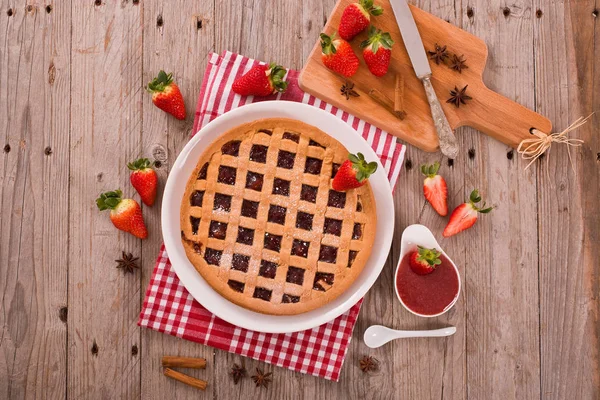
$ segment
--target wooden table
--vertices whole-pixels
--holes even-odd
[[[248,369],[259,367],[275,372],[272,389],[256,389],[248,378],[235,387],[227,371],[240,357],[137,327],[137,318],[161,240],[159,217],[160,203],[144,212],[151,235],[145,242],[115,231],[106,214],[98,212],[93,201],[101,191],[120,187],[129,189],[126,163],[141,155],[161,160],[160,179],[164,185],[170,166],[192,130],[193,112],[209,52],[227,49],[300,69],[335,1],[331,0],[216,0],[212,1],[106,0],[0,0],[0,143],[1,215],[0,252],[0,398],[139,399],[194,398],[350,399],[359,398],[419,399],[599,399],[600,260],[600,114],[572,135],[587,142],[572,152],[573,170],[565,147],[558,147],[528,170],[514,150],[469,128],[457,131],[464,153],[453,161],[409,147],[395,196],[397,237],[408,223],[424,223],[439,236],[444,224],[422,197],[419,164],[440,160],[449,186],[450,205],[461,203],[476,186],[497,208],[469,231],[441,242],[460,267],[464,290],[455,308],[443,317],[426,320],[409,315],[393,297],[393,274],[400,243],[396,240],[383,273],[366,298],[339,384],[247,360]],[[575,118],[600,110],[600,30],[597,1],[499,0],[419,0],[415,4],[483,38],[491,50],[484,81],[493,89],[549,117],[561,131]],[[162,68],[173,71],[191,113],[181,123],[154,108],[143,86]],[[362,344],[361,334],[373,322],[406,329],[457,325],[456,336],[446,339],[402,340],[374,351]],[[210,382],[206,394],[163,377],[159,358],[166,353],[207,357],[208,369],[191,373]],[[125,276],[114,268],[122,249],[141,257],[141,272]],[[365,376],[356,365],[365,353],[380,359],[381,372]]]

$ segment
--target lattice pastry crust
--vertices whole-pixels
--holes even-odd
[[[203,277],[217,292],[236,304],[261,313],[285,315],[296,314],[315,309],[336,298],[348,288],[360,273],[370,255],[376,230],[375,200],[369,183],[360,188],[343,193],[331,190],[332,178],[349,153],[342,144],[315,127],[292,119],[272,118],[259,120],[233,128],[210,145],[201,157],[187,185],[181,208],[182,239],[188,258]]]

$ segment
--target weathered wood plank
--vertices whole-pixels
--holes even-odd
[[[68,267],[66,241],[68,230],[68,193],[70,73],[70,3],[57,0],[47,12],[43,5],[21,1],[1,1],[0,6],[1,13],[0,32],[0,74],[3,78],[0,88],[0,124],[2,155],[0,166],[0,289],[2,299],[0,305],[0,399],[41,398],[65,398],[67,357],[67,326],[59,317],[59,310],[67,304],[67,280]]]
[[[466,163],[464,153],[456,160],[449,160],[440,154],[429,154],[409,146],[406,153],[405,162],[396,190],[396,238],[392,251],[393,265],[391,269],[394,274],[400,251],[400,240],[402,232],[406,226],[416,223],[424,224],[430,228],[440,243],[460,269],[463,286],[463,291],[453,309],[441,317],[426,320],[410,313],[392,296],[387,296],[388,302],[390,298],[394,300],[394,316],[392,326],[397,329],[433,329],[448,326],[457,326],[457,333],[451,337],[443,339],[409,339],[392,343],[394,380],[393,393],[399,398],[430,399],[457,399],[466,398],[465,378],[466,374],[465,329],[466,314],[465,291],[465,256],[461,239],[442,240],[441,233],[447,220],[439,216],[425,200],[423,194],[423,178],[419,166],[439,161],[441,165],[440,174],[445,177],[448,185],[450,210],[455,205],[463,201],[464,173]],[[439,1],[432,5],[428,2],[418,1],[413,4],[449,22],[460,26],[460,12],[455,10],[454,1]],[[390,278],[390,285],[393,291],[394,280]]]
[[[150,94],[143,94],[143,135],[140,155],[160,161],[160,165],[157,169],[160,184],[158,200],[152,208],[145,207],[144,211],[150,235],[142,244],[142,296],[150,280],[162,239],[160,220],[161,196],[170,166],[188,140],[191,133],[198,94],[200,89],[208,54],[214,47],[214,19],[213,2],[171,2],[167,5],[163,1],[154,0],[142,2],[144,15],[143,24],[144,35],[143,56],[143,84],[147,84],[162,69],[172,73],[183,94],[187,111],[186,121],[179,121],[153,106]],[[143,328],[142,333],[141,371],[142,375],[141,398],[197,398],[201,393],[196,389],[163,376],[160,360],[163,355],[180,355],[206,358],[209,362],[205,370],[185,370],[186,373],[209,382],[205,396],[210,396],[215,390],[213,383],[214,370],[213,349]]]
[[[567,149],[557,144],[537,166],[538,179],[540,280],[541,388],[543,398],[552,399],[577,398],[582,399],[600,399],[600,376],[599,365],[600,329],[598,289],[600,273],[600,228],[599,197],[600,187],[599,150],[600,118],[596,114],[593,120],[569,136],[585,140],[583,148],[571,150],[574,170],[571,166]],[[538,111],[550,117],[554,122],[556,131],[561,131],[578,117],[600,110],[600,71],[598,67],[600,31],[597,19],[592,12],[599,3],[591,1],[546,3],[535,0],[536,9],[540,9],[542,14],[535,24],[536,95]]]
[[[466,162],[464,196],[466,200],[472,188],[480,188],[483,197],[496,207],[492,213],[481,217],[474,228],[457,238],[465,252],[466,272],[466,302],[468,315],[466,320],[467,386],[468,397],[476,398],[531,399],[540,397],[539,370],[538,262],[536,242],[536,180],[533,171],[523,171],[524,163],[506,146],[474,131],[467,131],[461,137],[465,153],[462,159]],[[534,15],[530,1],[522,1],[508,7],[501,1],[477,1],[465,3],[464,16],[470,6],[474,17],[464,19],[464,27],[486,41],[490,51],[484,81],[489,87],[530,108],[534,108],[533,45],[532,40]]]
[[[140,369],[138,356],[132,354],[132,347],[140,342],[140,333],[136,323],[140,308],[140,274],[124,275],[116,269],[114,260],[120,257],[122,250],[140,256],[141,242],[129,234],[117,231],[109,219],[108,212],[99,213],[94,202],[99,193],[121,187],[125,196],[139,199],[129,182],[129,173],[126,164],[141,152],[142,104],[143,86],[142,79],[142,30],[141,7],[133,2],[72,2],[72,79],[70,173],[69,287],[68,392],[69,398],[140,398]]]

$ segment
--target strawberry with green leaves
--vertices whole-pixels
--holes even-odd
[[[235,80],[231,88],[235,93],[246,96],[252,95],[257,96],[267,96],[279,92],[284,92],[287,88],[288,83],[284,79],[286,72],[285,68],[274,63],[267,65],[257,65],[253,67],[245,74]]]
[[[417,251],[413,251],[409,256],[409,264],[411,268],[416,274],[421,275],[426,275],[432,273],[438,265],[442,262],[440,258],[441,253],[435,249],[428,249],[421,246],[417,246]]]
[[[341,38],[348,41],[352,40],[354,37],[368,27],[370,23],[370,15],[378,16],[382,14],[383,10],[381,6],[375,6],[373,0],[359,0],[358,2],[348,5],[342,13],[339,26],[339,33]]]
[[[337,191],[345,191],[362,186],[367,182],[367,180],[377,169],[378,164],[375,162],[366,162],[363,154],[358,152],[355,156],[354,154],[349,154],[348,158],[339,168],[333,180],[332,185],[333,189]]]
[[[426,177],[424,181],[423,188],[424,196],[434,209],[440,216],[446,216],[448,212],[447,199],[447,185],[445,179],[441,176],[437,174],[440,166],[439,162],[435,162],[433,165],[421,165],[421,171]]]
[[[372,74],[379,77],[384,75],[387,73],[391,58],[391,50],[394,42],[388,32],[383,32],[372,25],[369,29],[369,35],[368,39],[362,42],[361,46],[363,49],[363,57],[368,67]]]
[[[117,190],[109,192],[102,193],[96,201],[98,207],[100,211],[110,209],[110,218],[114,226],[123,231],[130,233],[140,239],[145,239],[148,234],[143,218],[141,207],[134,199],[123,199],[121,190]]]
[[[128,164],[128,168],[132,171],[130,174],[130,182],[139,194],[143,203],[148,206],[152,206],[154,204],[157,192],[158,178],[156,171],[152,167],[152,163],[146,158],[142,158]]]
[[[359,60],[349,43],[342,39],[335,39],[335,35],[329,36],[323,33],[320,36],[321,40],[320,42],[322,50],[322,62],[327,68],[346,77],[350,77],[357,72],[359,65]]]
[[[162,69],[155,78],[148,84],[146,89],[152,94],[152,100],[154,105],[160,109],[172,115],[179,120],[184,120],[186,116],[186,113],[184,101],[178,86],[173,81],[172,73],[167,74]]]
[[[493,207],[484,208],[486,207],[485,201],[481,207],[479,207],[475,204],[480,202],[481,198],[477,189],[476,189],[471,192],[470,197],[468,202],[462,204],[455,208],[451,215],[448,223],[443,232],[443,237],[449,237],[465,230],[473,226],[478,218],[478,213],[486,214],[492,211]]]

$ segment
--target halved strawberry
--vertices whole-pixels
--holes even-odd
[[[235,80],[232,86],[232,90],[236,93],[243,95],[267,96],[277,92],[284,92],[287,88],[288,83],[283,80],[287,70],[283,67],[274,63],[267,65],[257,65],[251,68],[246,74]]]
[[[344,191],[359,187],[365,184],[370,175],[372,175],[377,169],[378,164],[374,162],[367,163],[362,153],[357,153],[357,155],[349,154],[348,158],[339,168],[332,182],[332,188],[337,191]]]
[[[486,204],[485,203],[480,207],[475,205],[481,201],[481,198],[477,189],[476,189],[471,192],[469,202],[464,203],[455,208],[451,215],[448,223],[443,232],[443,237],[449,237],[465,230],[474,225],[478,218],[478,213],[486,214],[492,211],[493,207],[485,208]]]
[[[152,168],[152,163],[146,158],[142,158],[128,164],[128,168],[132,171],[130,174],[130,181],[132,185],[140,195],[142,202],[148,206],[153,206],[156,197],[158,182],[158,177],[156,173]]]
[[[417,251],[412,252],[409,256],[409,264],[412,270],[416,273],[420,275],[425,275],[431,273],[435,270],[436,266],[441,264],[441,260],[440,257],[441,253],[435,249],[428,249],[418,245]]]
[[[384,75],[387,73],[391,58],[391,50],[394,42],[388,32],[383,32],[372,25],[369,29],[369,38],[361,43],[361,47],[363,48],[363,57],[368,67],[372,74],[379,77]]]
[[[352,40],[354,37],[368,27],[370,22],[370,15],[378,16],[382,14],[383,10],[381,6],[374,6],[373,0],[359,0],[359,2],[348,5],[344,10],[341,17],[339,27],[339,33],[341,38],[348,41]]]
[[[423,190],[425,198],[427,199],[437,213],[441,216],[446,216],[448,212],[447,199],[447,187],[445,179],[437,174],[440,166],[439,161],[431,165],[421,165],[421,171],[426,177],[424,181]]]
[[[323,33],[321,33],[322,61],[326,67],[344,76],[349,77],[353,75],[357,72],[359,65],[359,60],[349,43],[342,39],[334,39],[335,35],[329,36]]]
[[[103,211],[110,208],[110,217],[114,226],[121,230],[132,234],[141,239],[145,239],[148,234],[143,218],[141,207],[134,199],[122,199],[122,194],[121,190],[116,190],[110,192],[102,193],[96,201],[99,210]]]
[[[172,73],[167,74],[162,69],[155,78],[147,85],[147,89],[152,95],[152,100],[154,105],[164,111],[172,115],[179,120],[184,120],[186,116],[185,104],[179,88],[176,83],[173,82]]]

